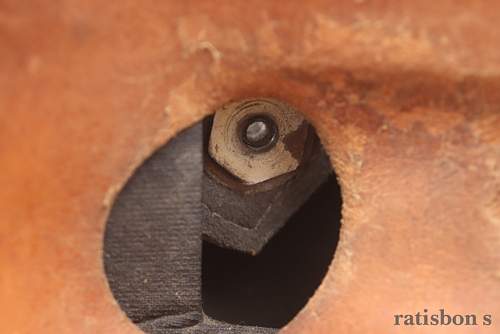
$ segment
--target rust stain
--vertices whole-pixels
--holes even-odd
[[[301,162],[304,151],[304,147],[305,139],[308,134],[308,129],[309,125],[304,120],[299,126],[296,130],[290,133],[283,138],[283,144],[285,145],[285,149],[289,152],[296,161]]]

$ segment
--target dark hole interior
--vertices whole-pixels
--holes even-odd
[[[276,328],[284,327],[302,309],[321,283],[332,260],[338,240],[341,214],[341,198],[339,186],[333,174],[309,199],[257,256],[252,256],[218,247],[206,242],[203,243],[202,278],[203,311],[210,317],[227,323]]]

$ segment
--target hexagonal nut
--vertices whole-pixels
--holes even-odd
[[[308,134],[308,125],[302,115],[283,103],[272,99],[250,99],[236,103],[232,103],[225,106],[215,114],[211,131],[208,150],[211,157],[221,166],[248,185],[260,183],[293,171],[297,169],[302,161]],[[248,145],[242,137],[242,124],[246,124],[252,117],[264,117],[273,121],[276,129],[276,138],[271,146],[263,150],[256,150]]]

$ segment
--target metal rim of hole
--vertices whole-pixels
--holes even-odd
[[[271,116],[264,114],[258,114],[256,115],[252,115],[246,118],[240,123],[239,130],[239,136],[244,144],[248,147],[254,151],[258,152],[262,152],[271,149],[276,143],[279,136],[278,128],[275,121],[273,120]],[[252,140],[249,136],[249,129],[255,125],[260,126],[264,126],[265,128],[256,129],[258,130],[256,131],[267,130],[267,133],[264,133],[263,137]],[[257,137],[260,134],[256,133]],[[261,123],[258,125],[256,124]]]

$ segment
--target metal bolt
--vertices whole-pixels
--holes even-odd
[[[285,104],[277,100],[266,98],[256,98],[230,103],[220,108],[214,115],[208,146],[208,152],[212,159],[233,176],[237,176],[245,185],[254,185],[291,172],[295,171],[301,163],[308,135],[308,128],[302,115]]]

